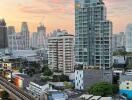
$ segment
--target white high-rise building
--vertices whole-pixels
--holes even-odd
[[[48,64],[50,69],[53,70],[57,70],[63,72],[63,74],[67,74],[73,72],[74,70],[74,36],[69,34],[65,31],[59,31],[55,33],[55,32],[54,30],[54,34],[56,34],[56,35],[49,37],[48,42]]]
[[[22,39],[24,43],[24,48],[22,49],[28,49],[29,47],[29,37],[30,39],[29,35],[29,31],[28,27],[27,22],[22,22],[21,31],[21,33],[20,34]]]
[[[126,51],[128,52],[132,52],[132,24],[128,24],[130,25],[127,25],[125,33],[126,41]]]
[[[16,34],[14,26],[10,26],[7,28],[8,42],[8,46],[9,50],[12,50],[17,49],[16,44],[17,46],[16,38]]]
[[[108,20],[107,21],[106,9],[105,5],[103,1],[104,0],[75,0],[75,56],[76,64],[81,64],[85,66],[97,66],[101,68],[110,68],[112,63],[112,22]]]
[[[30,44],[31,48],[37,48],[37,32],[33,32],[31,36]]]
[[[16,29],[12,26],[9,26],[8,28],[8,32],[7,30],[8,34],[8,45],[10,50],[24,50],[29,48],[29,33],[28,26],[26,22],[23,22],[21,28],[21,32],[16,33],[15,30]]]
[[[43,48],[47,49],[47,42],[46,31],[46,27],[42,24],[40,24],[37,28],[37,32],[32,33],[31,40],[31,47],[36,48],[38,49]]]
[[[125,42],[126,44],[125,37],[125,33],[123,32],[121,32],[117,34],[113,34],[112,37],[112,50],[114,51],[118,51],[118,49],[123,48],[125,49]]]

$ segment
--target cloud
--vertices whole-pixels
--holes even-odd
[[[23,5],[19,6],[19,10],[24,13],[37,14],[46,14],[44,13],[49,14],[65,14],[70,15],[74,13],[74,2],[71,0],[33,0],[33,1],[32,5]]]

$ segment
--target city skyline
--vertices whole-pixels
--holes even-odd
[[[39,23],[40,22],[44,23],[47,28],[47,32],[49,33],[58,28],[66,29],[67,30],[71,33],[74,33],[74,0],[27,0],[29,1],[23,0],[12,0],[14,1],[7,0],[3,0],[5,1],[1,1],[0,5],[1,7],[0,11],[1,15],[1,18],[5,18],[6,21],[8,26],[12,25],[16,27],[16,31],[20,31],[20,26],[22,21],[27,21],[28,23],[30,32],[33,32],[37,30],[36,26],[37,27]],[[132,9],[131,4],[132,4],[131,0],[108,0],[103,0],[105,1],[108,12],[108,19],[112,21],[114,26],[114,28],[113,26],[114,32],[112,33],[117,33],[121,31],[124,31],[127,24],[132,22],[132,18],[131,20],[132,14],[130,14],[130,12]],[[10,5],[11,6],[6,6],[6,5]],[[10,13],[9,11],[10,8]],[[124,15],[126,16],[121,16]]]

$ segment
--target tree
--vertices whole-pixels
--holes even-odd
[[[88,90],[89,93],[94,95],[105,96],[110,96],[115,94],[116,92],[117,94],[118,88],[117,90],[118,87],[109,83],[105,82],[101,82],[97,83],[91,86]],[[115,88],[116,88],[116,89],[115,90]]]
[[[8,100],[9,98],[9,93],[5,91],[2,91],[1,95],[2,94],[1,96],[2,100]]]
[[[52,76],[53,75],[52,71],[48,68],[44,70],[43,73],[44,76]]]
[[[21,73],[23,73],[23,68],[20,68],[19,71]]]
[[[53,82],[62,82],[67,81],[68,82],[69,81],[69,77],[65,75],[54,75],[53,78]]]
[[[66,82],[64,82],[65,89],[74,89],[74,84]]]

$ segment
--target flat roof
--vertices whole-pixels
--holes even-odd
[[[100,100],[101,96],[93,96],[93,97],[88,100]]]
[[[112,100],[112,97],[101,97],[103,98],[99,99],[100,100]]]
[[[48,83],[41,80],[34,80],[30,82],[40,85],[41,86],[42,86]]]
[[[24,74],[16,74],[16,76],[19,76],[23,78],[30,78],[28,75]]]
[[[90,95],[84,94],[79,97],[82,98],[88,99],[94,96],[92,95]]]

